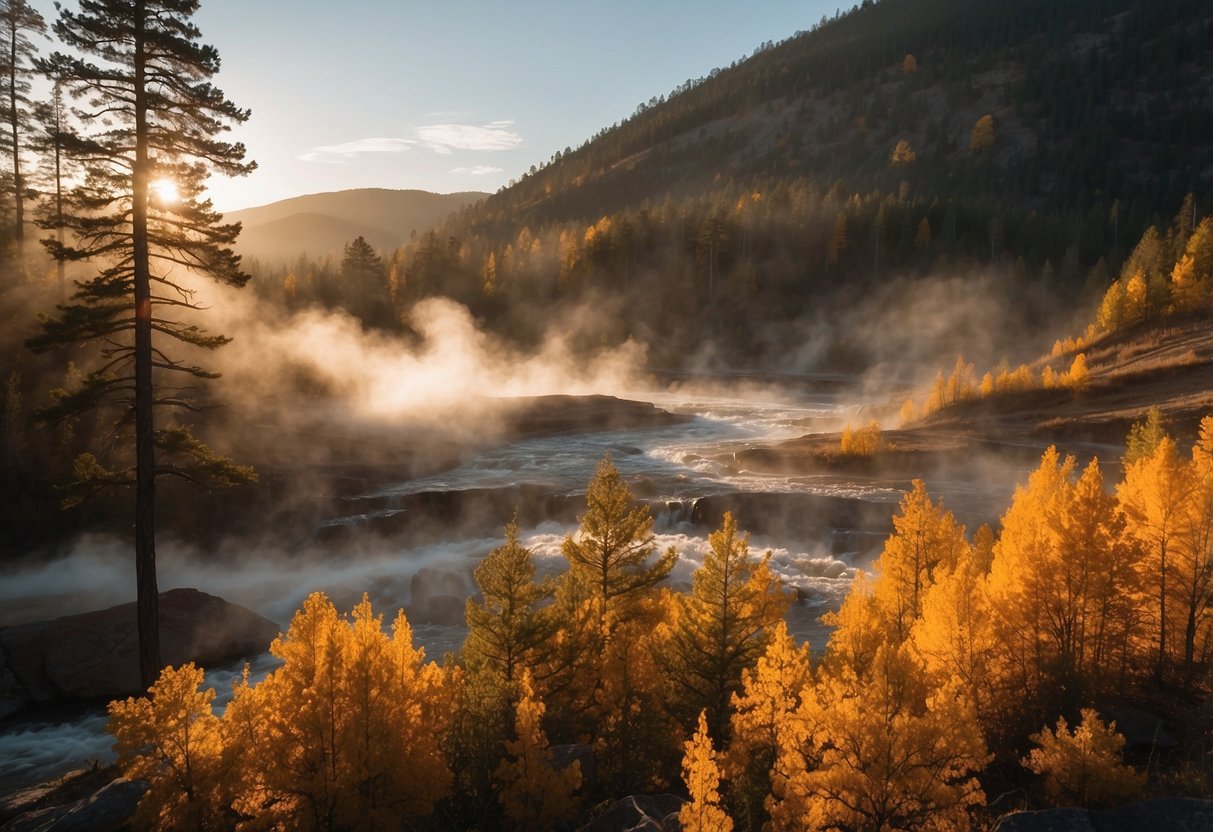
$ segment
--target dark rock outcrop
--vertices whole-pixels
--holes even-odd
[[[51,782],[12,793],[0,799],[0,832],[56,830],[60,832],[107,832],[127,828],[139,801],[146,790],[145,784],[120,778],[115,766],[72,771]]]
[[[679,832],[681,825],[678,820],[678,813],[685,801],[673,794],[656,795],[632,795],[615,802],[602,813],[581,828],[580,832]]]
[[[30,810],[17,816],[0,827],[0,832],[117,832],[128,828],[139,802],[146,790],[146,785],[141,782],[118,778],[91,794],[73,802]]]
[[[1139,832],[1143,830],[1166,830],[1170,832],[1206,832],[1213,829],[1213,801],[1191,798],[1161,798],[1137,802],[1105,810],[1090,810],[1078,808],[1066,808],[1013,813],[1002,817],[995,826],[995,832]]]
[[[29,704],[71,699],[114,698],[138,693],[141,689],[138,667],[138,645],[135,603],[129,603],[102,610],[0,629],[0,706],[18,700]],[[191,661],[208,666],[263,652],[280,631],[277,624],[245,608],[193,589],[176,589],[160,594],[160,628],[161,656],[165,664],[175,666]]]

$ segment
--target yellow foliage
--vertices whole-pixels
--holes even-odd
[[[934,685],[940,686],[957,679],[982,715],[991,713],[996,706],[991,700],[990,679],[991,663],[994,659],[995,639],[986,592],[984,570],[975,553],[965,552],[953,570],[939,570],[936,581],[923,595],[921,615],[913,625],[909,644]],[[988,527],[982,526],[991,535]]]
[[[1204,551],[1191,558],[1184,553],[1191,541],[1192,507],[1201,489],[1194,470],[1179,454],[1174,441],[1164,435],[1149,454],[1127,464],[1124,481],[1117,487],[1117,495],[1128,519],[1128,531],[1145,552],[1139,565],[1141,577],[1153,597],[1142,602],[1154,633],[1155,677],[1161,680],[1176,646],[1177,631],[1186,624],[1174,620],[1177,588],[1187,584],[1189,575],[1177,574],[1179,567],[1186,565],[1200,571],[1200,564],[1208,561]]]
[[[109,731],[115,738],[119,765],[126,778],[145,781],[149,789],[138,805],[135,823],[139,828],[155,830],[202,830],[223,828],[224,812],[232,797],[226,791],[230,782],[229,755],[225,755],[219,720],[212,711],[214,689],[198,690],[203,681],[203,671],[190,663],[177,669],[165,668],[146,696],[109,703]]]
[[[901,67],[902,74],[912,74],[918,70],[918,64],[917,60],[913,54],[907,54],[903,60]]]
[[[1044,776],[1046,792],[1055,805],[1094,807],[1113,805],[1136,796],[1144,786],[1146,776],[1123,764],[1124,737],[1115,731],[1115,723],[1106,726],[1093,709],[1083,709],[1081,723],[1070,733],[1065,717],[1059,717],[1054,731],[1046,727],[1029,738],[1037,745],[1021,763],[1036,774]]]
[[[1077,353],[1069,369],[1060,379],[1060,384],[1070,389],[1079,391],[1086,390],[1090,384],[1090,377],[1085,353]]]
[[[910,164],[916,161],[916,154],[910,145],[906,140],[899,140],[893,150],[890,158],[890,162],[893,166],[897,166]]]
[[[721,806],[721,796],[719,790],[720,774],[707,725],[706,715],[701,712],[696,732],[691,740],[684,743],[684,755],[682,765],[682,776],[691,800],[680,809],[678,818],[681,829],[685,832],[732,832],[733,822]]]
[[[994,392],[995,388],[994,378],[991,372],[986,372],[982,378],[979,387],[979,395],[983,397],[988,397]]]
[[[984,795],[974,775],[990,761],[974,709],[957,683],[929,690],[920,667],[906,650],[886,644],[879,649],[868,674],[858,675],[848,668],[825,676],[807,691],[799,714],[808,732],[803,748],[805,765],[787,768],[791,773],[779,796],[772,801],[772,826],[776,829],[969,829],[969,808],[984,804]]]
[[[901,424],[904,425],[911,423],[917,420],[919,416],[919,411],[912,397],[907,397],[902,404],[899,415]]]
[[[1071,456],[1062,461],[1054,448],[1049,449],[1025,486],[1019,487],[1002,521],[1003,532],[994,549],[994,558],[987,583],[998,654],[997,669],[1008,708],[1082,690],[1098,690],[1114,683],[1128,665],[1128,647],[1136,622],[1133,600],[1137,585],[1135,566],[1140,553],[1124,536],[1125,519],[1112,498],[1105,493],[1098,463],[1094,460],[1074,483],[1075,461]]]
[[[989,148],[995,143],[995,129],[992,114],[985,114],[978,119],[972,130],[970,138],[970,151],[977,152]]]
[[[494,773],[494,778],[502,784],[499,797],[507,816],[522,829],[548,829],[559,821],[570,821],[578,808],[575,793],[581,786],[582,778],[579,761],[557,771],[554,765],[553,754],[541,724],[545,708],[543,703],[535,694],[529,671],[524,671],[520,685],[520,696],[516,708],[516,739],[506,743],[506,755]]]
[[[448,674],[432,663],[425,663],[423,650],[412,647],[412,631],[402,613],[398,613],[390,639],[382,630],[382,616],[374,616],[366,598],[354,608],[351,621],[343,619],[323,594],[314,592],[295,615],[286,634],[274,641],[270,651],[285,663],[257,686],[239,689],[224,718],[244,727],[248,740],[242,811],[274,824],[303,829],[326,824],[348,829],[379,829],[404,817],[429,815],[435,802],[449,794],[452,778],[438,743],[450,718],[453,690]]]
[[[859,571],[853,581],[846,597],[838,610],[824,614],[821,619],[823,624],[833,629],[827,647],[823,665],[829,673],[843,667],[862,668],[868,665],[885,638],[885,630],[876,601],[873,596],[871,579],[864,571]]]
[[[881,450],[883,446],[880,424],[874,420],[854,430],[848,422],[841,435],[840,440],[840,449],[842,454],[854,456],[870,456]]]
[[[933,582],[935,569],[953,570],[968,550],[963,527],[956,523],[952,514],[930,500],[922,480],[914,480],[911,491],[903,496],[898,512],[893,518],[894,532],[886,541],[881,555],[874,566],[876,574],[873,593],[881,622],[886,629],[885,640],[898,645],[908,637],[910,628],[921,613],[921,598]]]
[[[765,652],[753,667],[743,672],[742,691],[732,697],[732,738],[723,762],[726,773],[733,784],[735,816],[740,818],[743,826],[757,828],[764,800],[772,792],[772,769],[779,749],[789,736],[795,737],[801,727],[795,716],[801,700],[801,693],[812,680],[808,644],[797,646],[789,634],[785,623],[781,621],[775,627]]]

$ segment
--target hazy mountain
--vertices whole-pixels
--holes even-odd
[[[332,252],[340,253],[345,244],[361,234],[376,249],[392,249],[406,242],[414,231],[423,231],[441,222],[453,212],[483,198],[486,194],[475,192],[438,194],[417,190],[354,189],[307,195],[228,213],[226,219],[244,223],[237,247],[242,254],[264,260],[293,259],[303,253],[316,258]]]
[[[753,55],[640,105],[632,118],[608,127],[576,150],[565,150],[471,212],[472,229],[511,233],[553,222],[583,221],[661,201],[713,194],[729,197],[757,178],[766,186],[807,179],[823,192],[837,185],[840,198],[877,191],[921,200],[995,201],[1015,213],[1053,214],[1068,223],[1083,223],[1094,209],[1102,220],[1116,207],[1120,229],[1135,238],[1149,221],[1173,211],[1188,191],[1205,198],[1213,181],[1213,49],[1213,20],[1207,0],[991,0],[864,0],[861,6],[778,43],[762,44]],[[970,148],[976,123],[985,115],[993,117],[988,149]],[[1083,260],[1097,260],[1096,242],[1082,238]],[[912,155],[893,160],[894,150],[903,140]],[[1087,229],[1067,229],[1066,236],[1092,235]]]

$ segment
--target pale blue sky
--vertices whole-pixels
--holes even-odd
[[[593,5],[557,0],[451,0],[423,3],[412,0],[202,0],[197,19],[205,41],[218,47],[224,65],[217,82],[235,103],[253,110],[253,118],[236,132],[261,167],[245,180],[212,180],[213,199],[222,210],[246,207],[300,194],[356,187],[416,188],[434,191],[494,190],[567,146],[575,147],[600,129],[631,114],[637,104],[751,53],[760,42],[784,39],[835,12],[839,0],[759,0],[755,2],[628,0]],[[51,20],[53,0],[30,0]]]

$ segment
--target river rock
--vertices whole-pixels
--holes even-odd
[[[119,777],[88,796],[65,804],[45,806],[22,813],[0,827],[0,832],[117,832],[128,829],[139,802],[147,788],[145,783]]]
[[[1191,798],[1162,798],[1131,803],[1105,810],[1090,810],[1078,808],[1065,808],[1014,813],[1001,817],[995,827],[995,832],[1136,832],[1155,829],[1170,832],[1205,832],[1213,828],[1213,801]]]
[[[64,699],[116,698],[141,692],[135,603],[129,603],[105,609],[0,630],[0,648],[26,702],[45,702]],[[277,624],[245,608],[194,589],[175,589],[159,595],[161,656],[165,664],[175,666],[192,661],[204,667],[263,652],[280,631]]]
[[[632,795],[615,802],[601,814],[582,827],[580,832],[678,832],[682,829],[677,815],[685,801],[673,794],[656,795]]]

